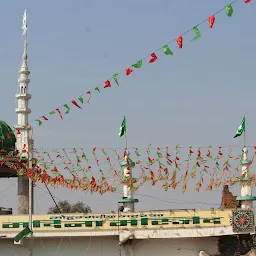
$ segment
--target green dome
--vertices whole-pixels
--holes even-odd
[[[5,122],[0,120],[0,154],[7,154],[10,152],[15,150],[15,145],[16,139],[14,134],[11,128]]]

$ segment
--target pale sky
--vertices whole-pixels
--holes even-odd
[[[228,18],[224,11],[217,15],[214,28],[210,29],[207,22],[199,27],[203,37],[195,42],[190,42],[195,33],[188,33],[184,38],[184,48],[179,50],[175,42],[170,46],[176,56],[165,56],[159,52],[157,62],[153,64],[144,63],[143,69],[137,70],[130,76],[120,75],[120,86],[104,90],[98,95],[92,98],[91,103],[82,110],[73,108],[69,115],[65,115],[63,122],[56,116],[40,127],[34,127],[35,148],[80,148],[91,149],[95,146],[102,146],[107,148],[124,147],[124,141],[117,138],[120,123],[125,114],[127,118],[128,145],[143,149],[149,145],[174,148],[176,144],[197,146],[204,145],[243,145],[242,138],[232,139],[244,113],[247,115],[247,142],[251,145],[255,144],[256,121],[254,114],[256,89],[255,84],[256,79],[255,64],[256,56],[255,13],[256,1],[246,4],[240,0],[234,6],[234,15]],[[1,63],[0,61],[2,97],[1,119],[13,126],[17,119],[15,111],[17,104],[15,97],[18,86],[18,71],[21,61],[24,39],[21,34],[21,22],[24,9],[27,8],[28,26],[28,62],[31,73],[31,82],[29,88],[32,98],[30,105],[32,112],[30,120],[34,120],[100,84],[117,72],[121,71],[151,53],[210,16],[230,2],[226,1],[191,0],[158,0],[122,1],[112,0],[40,1],[24,0],[16,1],[3,1],[0,11],[0,19],[2,39],[0,43]],[[220,190],[206,193],[197,193],[192,190],[184,194],[179,191],[164,192],[160,187],[145,186],[136,197],[141,200],[136,209],[202,208],[214,206],[220,203]],[[73,202],[80,200],[90,205],[95,212],[115,210],[121,194],[91,195],[85,192],[72,192],[66,189],[51,189],[54,196],[59,199],[67,199]],[[1,180],[0,206],[12,207],[16,214],[16,180]],[[36,190],[36,213],[44,213],[53,202],[41,184]],[[161,200],[151,199],[151,195]],[[234,192],[239,193],[238,186]],[[194,203],[202,201],[207,204]]]

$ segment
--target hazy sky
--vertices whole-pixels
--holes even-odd
[[[120,86],[105,90],[99,95],[92,98],[91,103],[82,110],[74,109],[62,121],[56,116],[39,128],[34,128],[35,147],[42,148],[82,147],[89,149],[95,146],[102,146],[111,148],[124,146],[123,140],[118,141],[117,134],[121,120],[126,114],[129,145],[144,149],[151,143],[156,147],[173,147],[177,144],[188,145],[242,145],[242,138],[234,140],[233,136],[243,115],[247,113],[247,144],[256,144],[256,120],[254,116],[255,107],[256,55],[255,13],[256,1],[246,4],[240,0],[234,6],[234,15],[230,18],[223,12],[217,15],[214,28],[210,29],[207,23],[199,27],[203,37],[195,42],[190,42],[194,35],[192,31],[184,37],[184,49],[179,50],[174,42],[170,47],[175,53],[174,57],[158,54],[159,59],[155,64],[146,64],[128,77],[120,76]],[[15,1],[3,1],[0,11],[1,34],[0,51],[1,60],[0,64],[2,96],[1,103],[1,118],[13,126],[17,119],[15,112],[17,104],[15,97],[18,86],[18,71],[21,61],[24,39],[21,35],[21,24],[24,8],[27,8],[28,24],[28,61],[31,74],[31,81],[29,90],[32,95],[31,106],[32,110],[31,121],[73,99],[111,77],[113,73],[119,72],[167,43],[225,6],[229,1],[191,0],[142,0],[138,1],[96,0],[62,0],[48,1],[17,0]],[[211,206],[192,202],[220,203],[220,191],[205,193],[197,193],[164,192],[160,189],[148,186],[137,192],[169,201],[165,202],[145,196],[136,196],[141,200],[136,209],[153,209],[209,207]],[[94,211],[109,211],[117,208],[117,202],[121,194],[91,195],[84,193],[72,192],[66,189],[51,190],[56,198],[74,201],[81,200],[90,205]],[[13,207],[16,213],[16,180],[1,180],[0,206]],[[37,187],[36,192],[36,212],[44,213],[53,203],[48,194]]]

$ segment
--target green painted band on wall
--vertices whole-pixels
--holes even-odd
[[[58,229],[62,228],[66,228],[97,227],[102,227],[103,225],[108,223],[109,227],[125,226],[129,225],[133,226],[137,226],[139,223],[141,226],[156,225],[186,225],[191,224],[197,226],[201,224],[206,224],[221,225],[221,220],[225,217],[209,218],[200,218],[201,217],[197,216],[192,217],[175,217],[153,218],[140,218],[140,220],[133,219],[125,220],[126,219],[118,220],[114,220],[108,221],[104,220],[86,221],[73,221],[51,220],[33,220],[33,228],[38,228],[49,227]],[[29,227],[29,222],[14,222],[12,223],[3,223],[2,226],[3,229],[16,229]],[[95,223],[95,225],[92,224]]]

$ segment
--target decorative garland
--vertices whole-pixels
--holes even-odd
[[[192,40],[193,42],[201,37],[201,33],[199,28],[203,23],[208,22],[210,28],[213,28],[216,20],[216,15],[220,13],[225,10],[228,17],[231,17],[233,14],[233,4],[240,0],[235,0],[229,4],[198,24],[192,28],[188,29],[187,31],[163,46],[160,49],[156,50],[147,56],[142,59],[138,60],[133,64],[128,67],[123,71],[118,73],[114,73],[111,78],[107,79],[104,83],[98,85],[77,97],[77,99],[73,99],[69,102],[55,109],[35,120],[34,120],[40,127],[44,121],[48,121],[50,117],[56,114],[63,120],[63,113],[68,114],[71,110],[71,108],[75,106],[77,108],[82,109],[82,104],[86,103],[90,103],[91,98],[95,93],[99,94],[102,89],[111,88],[113,81],[119,87],[119,75],[124,74],[127,76],[131,75],[135,69],[141,69],[146,59],[149,64],[155,63],[158,59],[157,52],[162,51],[164,55],[169,56],[173,56],[174,54],[173,49],[172,51],[170,45],[175,41],[179,49],[183,49],[184,41],[183,37],[190,32],[193,31],[195,34]],[[244,0],[244,3],[248,4],[252,0]],[[17,130],[18,134],[20,132]]]
[[[102,194],[109,191],[114,192],[121,185],[126,184],[134,191],[138,190],[144,184],[149,183],[153,186],[160,184],[166,191],[180,187],[184,193],[192,185],[196,191],[200,191],[203,187],[207,190],[212,190],[226,184],[234,185],[239,178],[242,178],[240,164],[242,152],[238,153],[237,148],[231,147],[219,147],[214,149],[210,146],[197,148],[183,148],[177,145],[174,152],[171,152],[168,147],[164,148],[154,148],[150,145],[146,150],[139,150],[133,147],[129,151],[129,159],[127,163],[129,166],[130,160],[134,161],[136,165],[129,177],[124,177],[121,165],[127,152],[126,150],[116,149],[93,148],[89,153],[82,149],[64,149],[38,150],[34,149],[34,166],[33,170],[28,167],[29,162],[23,162],[19,159],[13,160],[13,156],[0,156],[0,164],[16,170],[19,175],[25,175],[30,178],[35,182],[50,184],[55,187],[60,186],[78,190],[85,190]],[[255,185],[256,175],[248,175],[248,182]],[[252,159],[253,162],[256,152],[256,145],[254,148]]]

